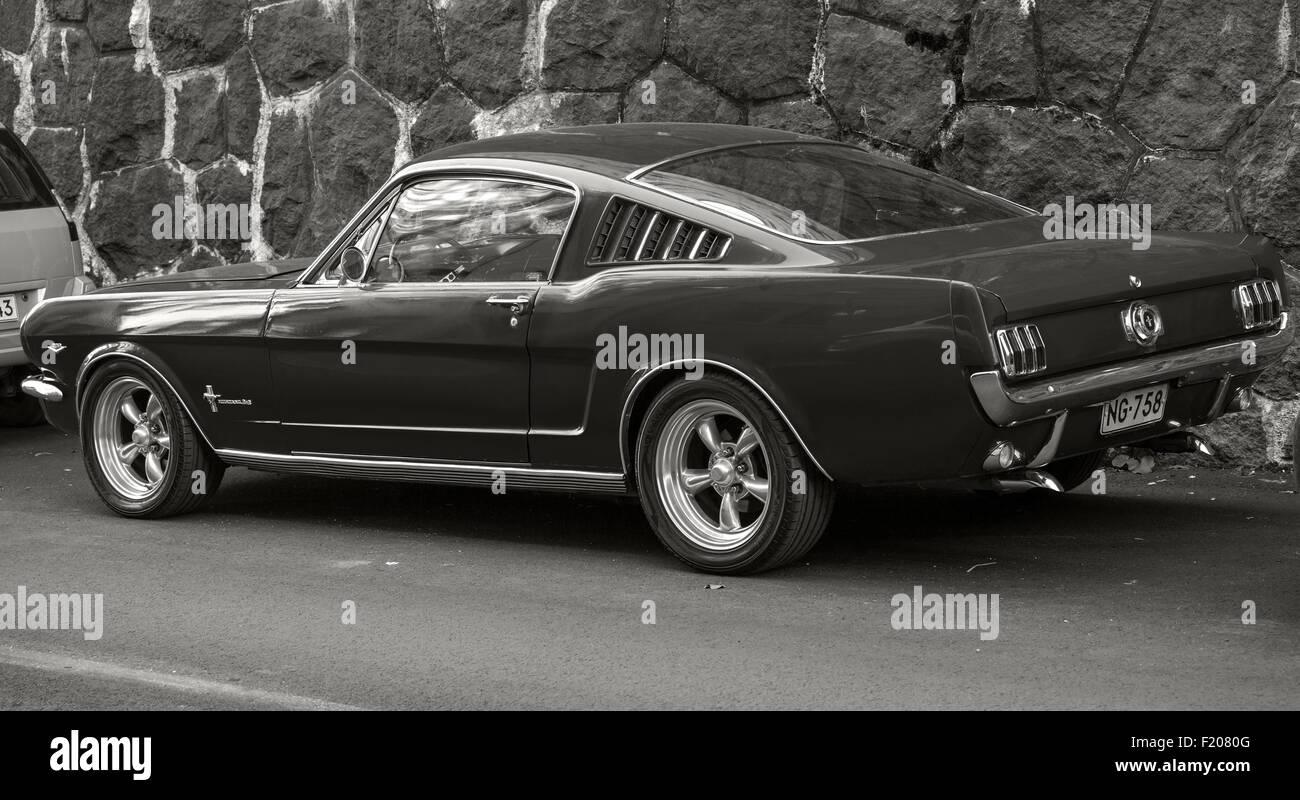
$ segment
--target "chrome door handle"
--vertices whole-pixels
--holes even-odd
[[[489,297],[486,301],[489,305],[504,306],[508,306],[512,314],[516,316],[525,313],[532,301],[532,297],[525,295],[520,295],[513,297],[501,297],[494,295]]]

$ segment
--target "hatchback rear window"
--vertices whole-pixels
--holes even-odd
[[[847,241],[994,221],[1030,214],[1017,205],[930,172],[895,164],[852,146],[809,143],[755,144],[705,152],[657,166],[635,179],[737,219],[792,237],[820,241]]]

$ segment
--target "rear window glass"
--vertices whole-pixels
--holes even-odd
[[[845,241],[994,221],[1030,214],[1013,204],[933,173],[897,167],[852,146],[810,143],[758,144],[708,152],[664,164],[638,177],[640,181],[738,219],[787,235],[821,241]]]
[[[18,140],[8,131],[0,129],[0,209],[11,209],[40,207],[56,204],[49,193],[43,177]]]

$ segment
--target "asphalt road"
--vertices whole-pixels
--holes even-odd
[[[90,642],[78,631],[0,630],[0,709],[231,708],[1300,708],[1300,503],[1286,474],[1161,469],[1151,475],[1109,474],[1106,494],[986,499],[964,493],[893,491],[843,497],[826,538],[801,565],[755,577],[721,579],[690,572],[662,551],[631,501],[290,477],[233,469],[212,504],[194,515],[158,522],[131,522],[107,512],[85,478],[76,441],[48,428],[0,431],[0,593],[103,593],[103,637]],[[918,585],[927,592],[999,595],[998,638],[984,641],[976,630],[894,630],[891,598]],[[346,601],[356,603],[356,624],[342,623]],[[1242,623],[1244,601],[1254,603],[1256,624]],[[645,601],[653,601],[655,624],[645,624]]]

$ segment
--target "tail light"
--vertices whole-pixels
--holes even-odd
[[[1044,371],[1047,367],[1046,348],[1044,340],[1037,326],[1032,324],[1003,327],[994,331],[1003,373],[1008,377],[1021,377]]]
[[[1276,281],[1265,279],[1259,279],[1240,284],[1233,290],[1233,302],[1245,330],[1252,330],[1270,326],[1278,322],[1284,310],[1280,288]]]

